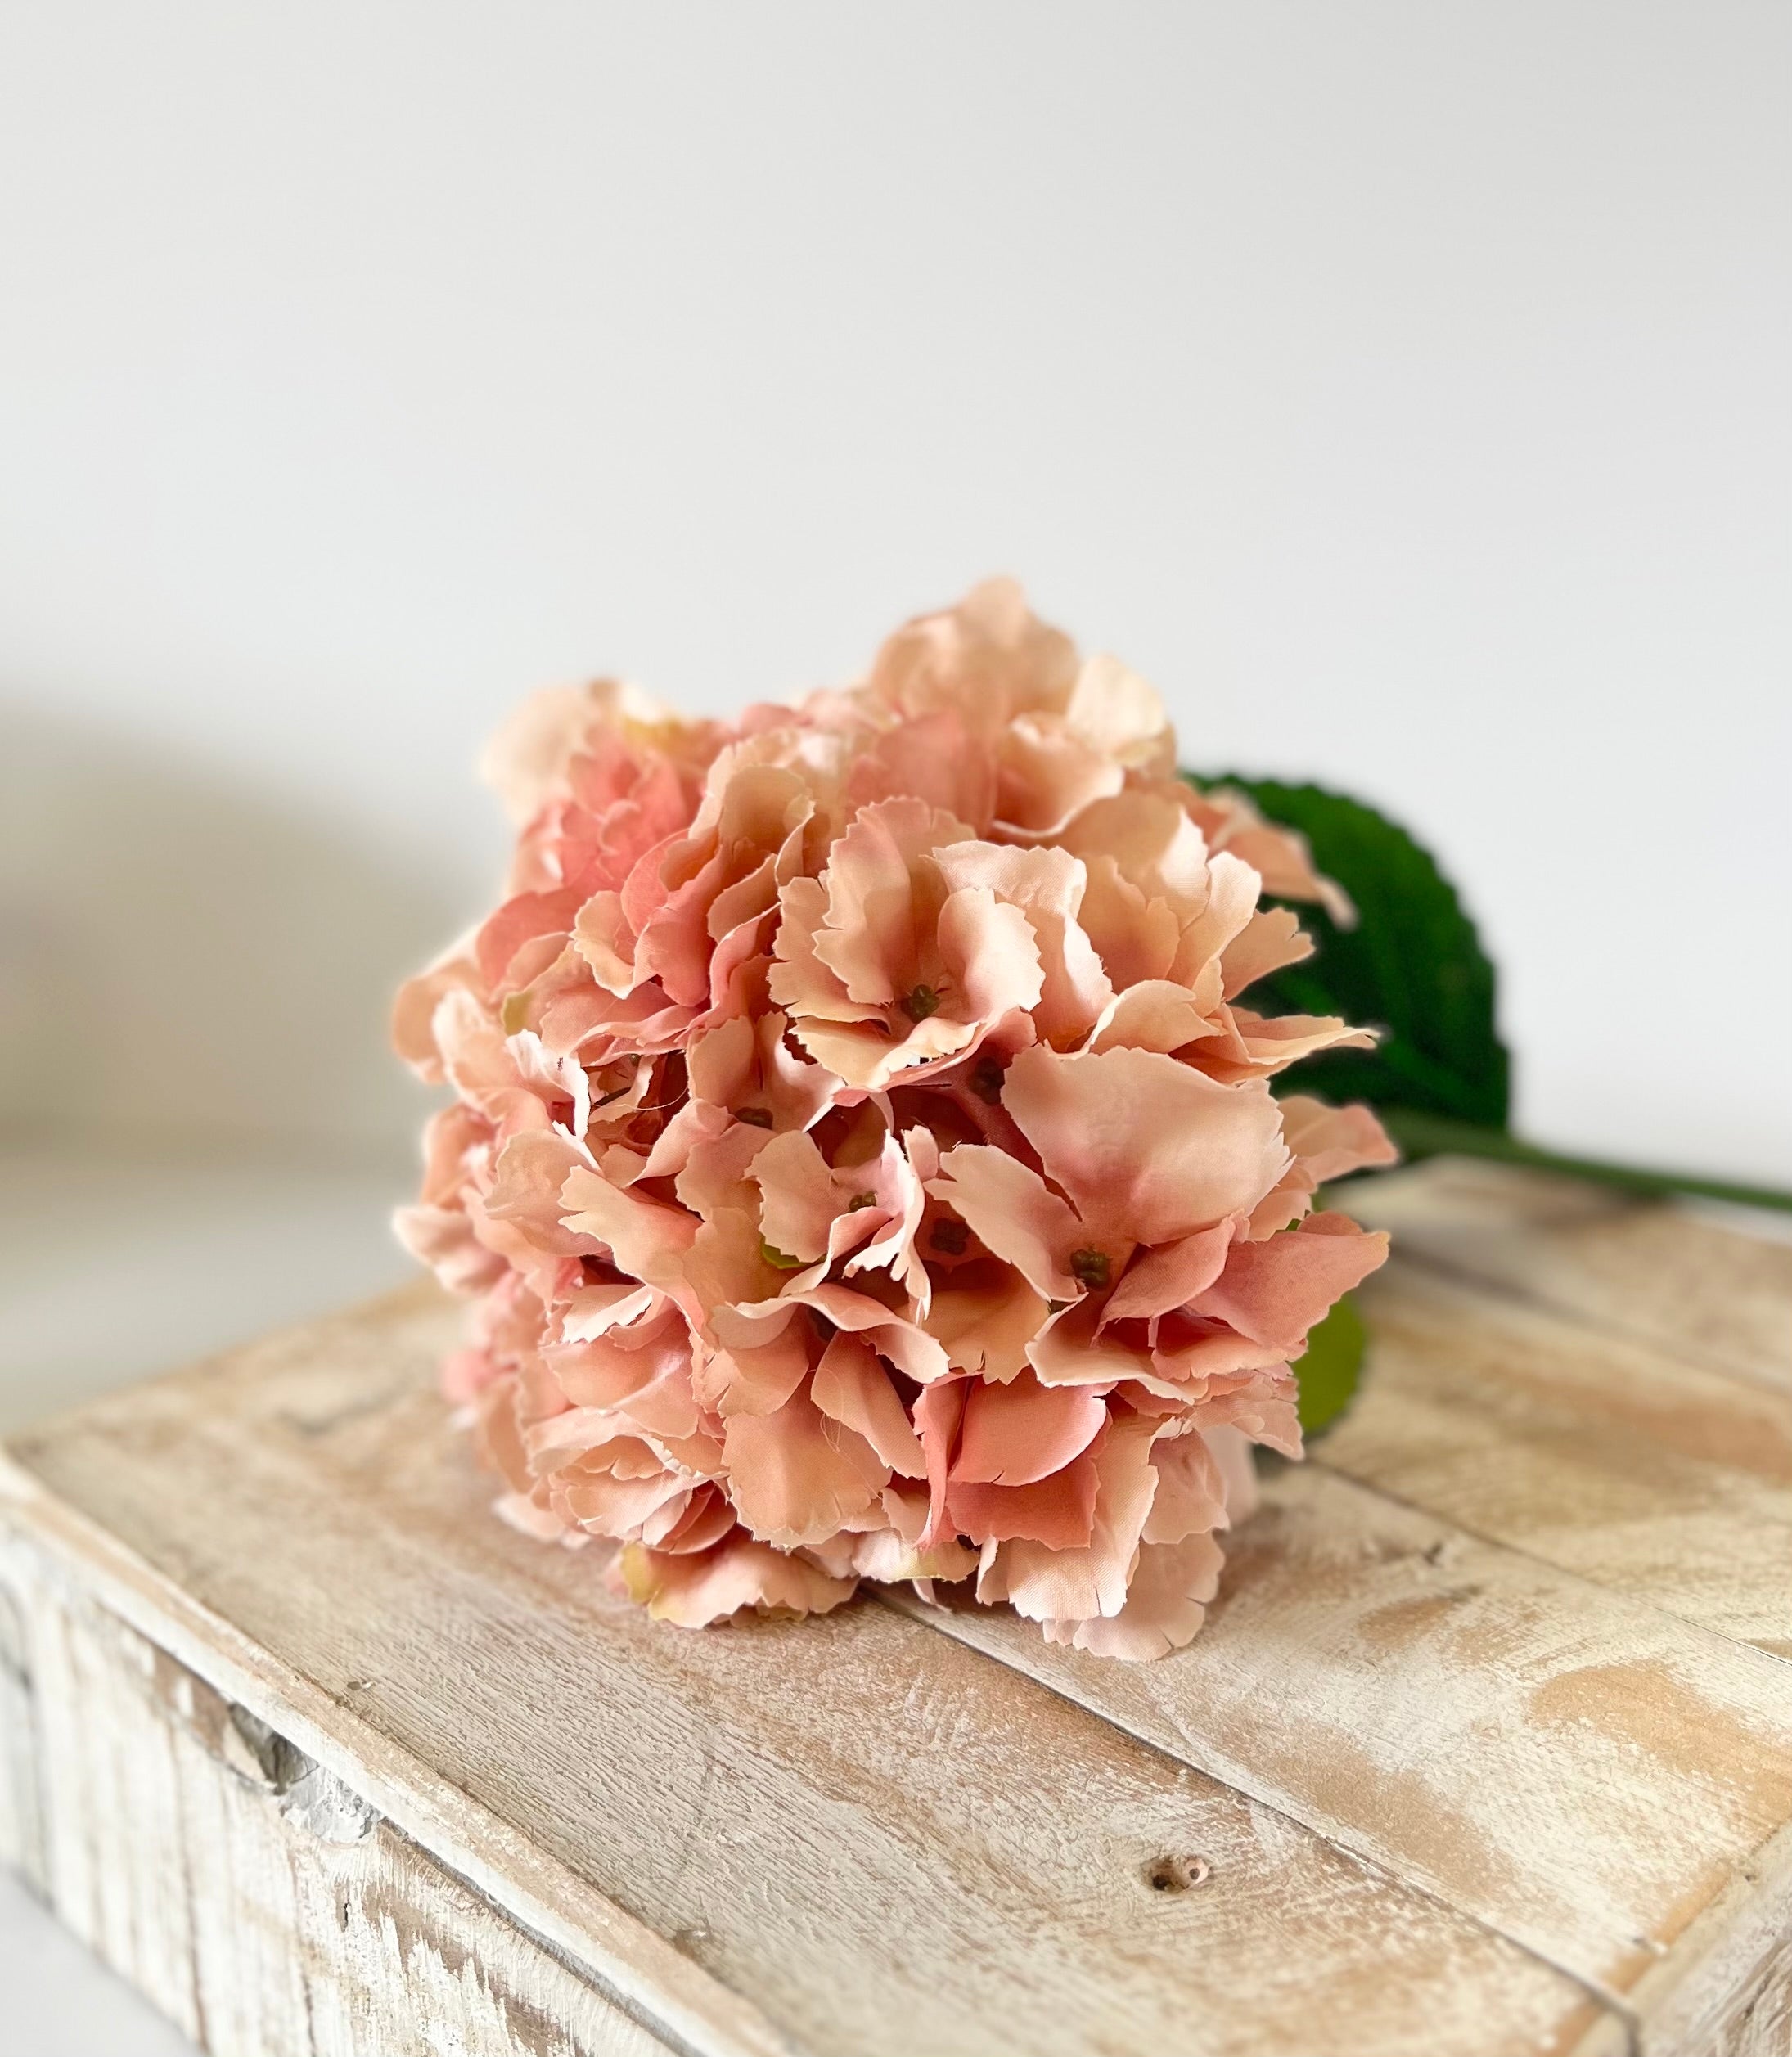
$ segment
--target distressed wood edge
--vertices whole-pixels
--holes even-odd
[[[43,1899],[84,1944],[200,2047],[232,2057],[425,2047],[492,2057],[678,2057],[672,2046],[561,1951],[527,1929],[329,1772],[114,1613],[94,1588],[23,1525],[0,1523],[0,1591],[16,1603],[29,1662],[29,1705],[16,1739],[43,1837]]]
[[[1757,1850],[1749,1865],[1694,1920],[1667,1955],[1642,1974],[1632,1993],[1639,2029],[1638,2057],[1727,2057],[1739,2049],[1755,1998],[1772,1982],[1792,1977],[1792,1823],[1786,1824]],[[1578,2044],[1569,2057],[1605,2057],[1596,2029]]]
[[[651,2032],[693,2057],[790,2057],[794,2046],[759,2008],[357,1713],[181,1589],[109,1532],[45,1487],[0,1443],[0,1513],[128,1626],[218,1692],[268,1724],[371,1805],[434,1860],[583,1974]]]

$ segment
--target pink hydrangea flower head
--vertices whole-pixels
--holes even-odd
[[[1293,1363],[1325,1312],[1384,1258],[1386,1240],[1312,1204],[1321,1184],[1394,1155],[1371,1113],[1271,1092],[1267,1080],[1312,1051],[1369,1040],[1341,1020],[1259,1015],[1242,1001],[1252,983],[1311,949],[1288,900],[1349,910],[1303,846],[1233,793],[1198,794],[1175,776],[1175,740],[1156,693],[1112,658],[1084,659],[999,580],[891,636],[861,682],[722,723],[684,722],[619,684],[538,695],[493,742],[485,767],[519,830],[506,897],[487,920],[402,990],[394,1021],[400,1054],[454,1097],[428,1123],[422,1191],[398,1224],[409,1248],[473,1305],[469,1338],[443,1375],[501,1489],[498,1512],[530,1536],[597,1551],[619,1591],[677,1625],[829,1610],[865,1580],[951,1586],[1038,1622],[1048,1639],[1117,1658],[1159,1657],[1195,1636],[1222,1574],[1221,1533],[1254,1504],[1251,1443],[1299,1455]]]

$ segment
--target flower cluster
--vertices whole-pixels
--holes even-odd
[[[545,1540],[614,1542],[613,1575],[658,1616],[695,1627],[742,1610],[826,1610],[871,1581],[973,1581],[977,1600],[1009,1603],[1053,1640],[1121,1657],[1151,1657],[1189,1641],[1217,1587],[1219,1530],[1250,1506],[1252,1441],[1299,1454],[1293,1360],[1317,1321],[1385,1255],[1385,1239],[1312,1204],[1321,1182],[1394,1155],[1368,1110],[1272,1095],[1268,1081],[1305,1053],[1365,1039],[1339,1019],[1258,1015],[1240,1002],[1251,982],[1311,948],[1293,913],[1258,898],[1339,900],[1295,838],[1263,821],[1241,794],[1197,792],[1176,777],[1173,736],[1152,690],[1110,658],[1087,661],[1001,582],[892,636],[861,684],[722,724],[681,722],[617,684],[538,695],[494,743],[486,767],[520,830],[507,898],[484,924],[403,991],[395,1018],[400,1052],[457,1096],[430,1123],[421,1201],[399,1217],[407,1244],[475,1308],[471,1341],[445,1368],[515,1525]]]

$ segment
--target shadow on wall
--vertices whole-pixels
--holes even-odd
[[[37,1136],[78,1131],[123,1145],[203,1152],[267,1146],[409,1163],[425,1101],[386,1046],[386,1010],[397,982],[448,941],[467,912],[344,826],[139,745],[0,701],[0,1130]]]

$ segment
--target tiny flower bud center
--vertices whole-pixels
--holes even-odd
[[[899,1003],[901,1010],[912,1021],[917,1024],[937,1013],[942,1004],[940,994],[930,985],[920,983],[903,997]]]
[[[1085,1247],[1076,1251],[1071,1256],[1069,1267],[1074,1276],[1086,1288],[1092,1290],[1100,1290],[1108,1284],[1111,1269],[1111,1262],[1107,1252]]]
[[[975,1096],[988,1104],[994,1105],[1000,1101],[1004,1078],[1003,1068],[997,1060],[988,1056],[979,1059],[973,1067],[969,1078],[970,1089]]]

